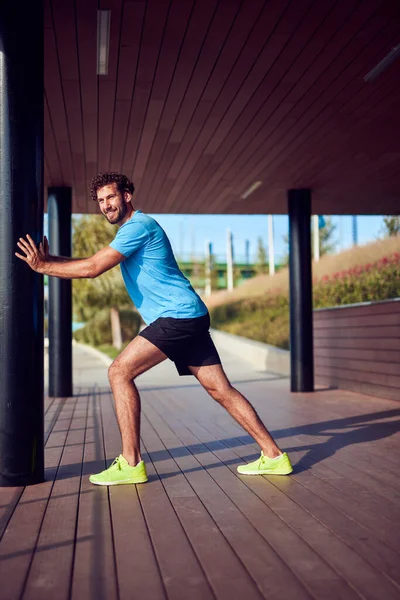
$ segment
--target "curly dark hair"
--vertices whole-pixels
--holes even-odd
[[[111,184],[116,183],[118,190],[122,195],[125,191],[133,194],[135,189],[134,184],[123,174],[116,172],[106,172],[99,174],[90,181],[89,189],[92,200],[97,201],[97,192],[100,188]]]

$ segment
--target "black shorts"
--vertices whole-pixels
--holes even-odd
[[[160,317],[140,332],[140,335],[149,341],[166,354],[168,358],[174,362],[178,371],[179,375],[190,375],[192,374],[188,368],[190,366],[207,366],[221,363],[218,353],[209,333],[210,318],[208,313],[202,317],[181,319],[166,317]]]

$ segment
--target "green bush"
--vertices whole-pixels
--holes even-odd
[[[118,349],[109,344],[103,344],[97,347],[97,349],[108,356],[113,360],[117,357],[120,353],[130,342],[131,341],[125,341],[122,346],[121,349]]]
[[[96,314],[93,318],[88,321],[84,327],[74,332],[73,335],[76,341],[88,344],[95,347],[103,345],[112,345],[112,336],[110,314],[110,310],[104,309]],[[132,309],[121,309],[119,312],[120,314],[122,337],[123,342],[131,341],[138,333],[141,322],[141,318],[139,314],[132,311]]]
[[[236,335],[239,335],[286,349],[289,349],[289,308],[288,297],[283,295],[266,298],[256,298],[237,301],[233,303],[218,306],[210,310],[212,326]]]
[[[353,268],[314,281],[313,290],[314,308],[323,308],[363,302],[385,300],[400,297],[400,254],[396,253],[377,262]],[[212,324],[214,328],[276,346],[285,349],[289,349],[289,296],[279,293],[274,296],[241,300],[226,304],[210,309]]]

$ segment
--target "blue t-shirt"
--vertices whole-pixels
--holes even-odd
[[[160,225],[152,218],[137,210],[130,219],[120,227],[115,238],[109,245],[127,258],[120,264],[122,274],[128,293],[146,324],[150,324],[160,317],[187,318],[195,318],[207,314],[207,307],[192,287],[190,283],[180,270],[175,260],[169,240]]]

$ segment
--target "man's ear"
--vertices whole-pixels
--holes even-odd
[[[131,202],[133,195],[130,193],[125,191],[124,194],[124,201],[127,203]]]

